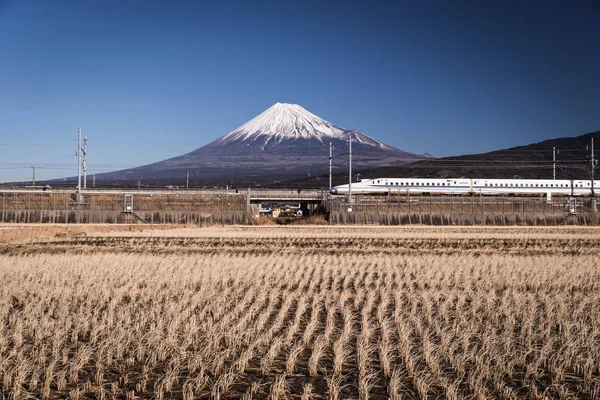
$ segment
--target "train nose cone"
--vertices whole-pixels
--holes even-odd
[[[338,192],[336,188],[331,188],[330,190],[330,194],[336,195]]]

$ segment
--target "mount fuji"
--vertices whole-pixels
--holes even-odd
[[[347,152],[348,136],[352,137],[353,168],[357,169],[404,164],[432,157],[428,155],[417,155],[396,148],[355,130],[347,130],[331,123],[311,113],[299,105],[294,104],[276,103],[262,113],[226,135],[189,153],[145,166],[97,175],[97,180],[111,184],[140,181],[149,185],[169,183],[178,184],[185,180],[187,169],[194,186],[221,184],[248,185],[326,174],[328,170],[329,142],[334,146],[334,155]],[[347,168],[345,156],[334,158],[337,172]]]

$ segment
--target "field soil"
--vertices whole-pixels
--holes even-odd
[[[600,229],[573,227],[478,227],[244,226],[199,228],[163,225],[0,225],[0,397],[59,399],[203,399],[377,399],[474,398],[587,399],[600,397]]]

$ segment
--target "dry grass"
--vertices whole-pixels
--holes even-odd
[[[34,227],[9,234],[10,227],[0,227],[0,322],[0,395],[12,398],[135,399],[148,398],[283,399],[558,398],[598,398],[600,394],[600,272],[598,265],[598,230],[567,228],[559,230],[464,228],[441,230],[418,228],[405,229],[304,227],[259,227],[128,231],[89,227],[82,233],[77,226],[64,233],[57,227]]]

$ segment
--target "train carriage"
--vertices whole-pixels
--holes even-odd
[[[350,189],[348,184],[331,187],[331,195],[348,195],[350,190],[354,194],[426,194],[477,195],[545,195],[549,197],[556,195],[564,195],[589,196],[592,192],[591,180],[556,180],[534,179],[490,179],[454,178],[436,179],[414,178],[378,178],[374,179],[364,179],[352,184]],[[594,181],[594,189],[600,189],[600,181]]]

